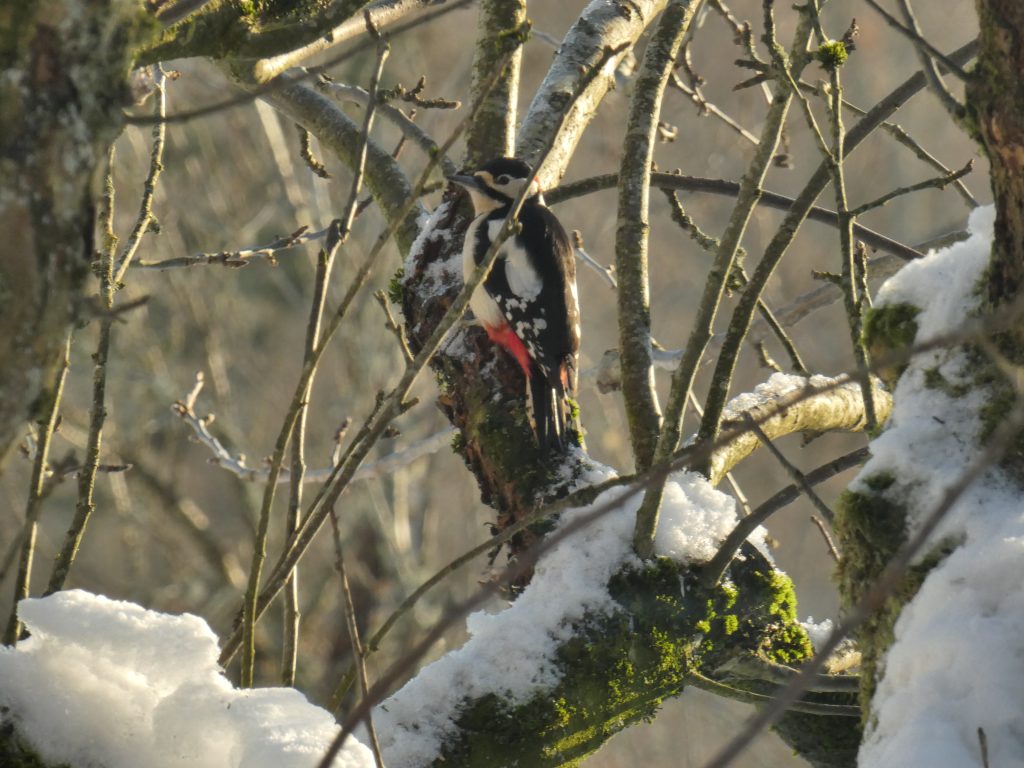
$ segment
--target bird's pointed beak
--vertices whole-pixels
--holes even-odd
[[[481,181],[476,177],[471,175],[455,174],[447,177],[447,180],[452,183],[459,185],[466,189],[473,190],[481,188]]]

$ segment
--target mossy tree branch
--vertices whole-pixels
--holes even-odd
[[[364,10],[369,13],[371,22],[381,28],[412,12],[430,5],[430,0],[330,0],[301,0],[297,2],[282,0],[261,0],[246,4],[229,2],[210,3],[206,8],[169,27],[152,45],[139,52],[139,63],[143,64],[180,58],[205,57],[213,59],[257,60],[249,63],[260,82],[266,82],[307,58],[365,33]]]
[[[436,764],[450,766],[574,766],[618,732],[635,723],[652,718],[665,699],[679,695],[689,684],[748,700],[773,692],[773,683],[736,677],[724,685],[709,677],[731,660],[761,658],[777,663],[794,664],[811,654],[806,634],[796,621],[795,600],[790,579],[776,572],[757,551],[748,547],[745,562],[732,570],[730,583],[706,591],[691,573],[664,559],[650,563],[641,570],[628,569],[613,577],[610,587],[615,606],[611,614],[584,617],[573,638],[558,649],[556,662],[564,677],[557,687],[515,707],[491,695],[467,703],[458,721],[458,736],[448,742]],[[860,735],[857,718],[848,716],[853,694],[847,693],[812,694],[786,716],[778,731],[794,747],[799,743],[798,734],[812,728],[818,745],[811,749],[805,740],[800,752],[815,766],[853,766]],[[824,715],[830,706],[843,716]],[[818,714],[800,713],[803,708],[814,709]]]
[[[293,84],[266,92],[260,97],[284,114],[310,131],[324,147],[330,150],[347,166],[356,167],[362,134],[359,126],[351,120],[331,101],[311,88],[301,84]],[[401,215],[413,191],[407,175],[390,154],[371,139],[366,146],[365,183],[388,220]],[[395,234],[400,250],[406,253],[418,233],[417,221],[425,210],[419,202],[402,219]]]

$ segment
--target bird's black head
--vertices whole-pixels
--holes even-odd
[[[516,158],[503,157],[488,161],[472,172],[451,176],[449,180],[465,188],[471,195],[476,213],[480,213],[510,204],[517,198],[525,184],[530,184],[529,196],[539,195],[539,186],[532,177],[532,169],[523,161]]]

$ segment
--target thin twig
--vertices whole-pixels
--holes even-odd
[[[689,86],[680,79],[677,74],[672,73],[670,84],[690,99],[698,108],[702,114],[711,114],[717,118],[747,141],[755,146],[759,143],[759,139],[745,128],[738,122],[714,104],[706,100],[698,89]]]
[[[124,248],[117,258],[113,281],[116,287],[122,282],[143,238],[155,220],[152,210],[156,187],[163,165],[162,160],[166,137],[166,124],[161,120],[152,127],[153,143],[149,171],[143,187],[143,193],[136,222]],[[155,112],[156,118],[162,118],[166,112],[166,77],[159,64],[153,67],[156,92]]]
[[[740,520],[720,546],[714,557],[702,568],[701,581],[705,587],[713,587],[721,578],[729,564],[751,533],[775,513],[797,499],[802,492],[800,486],[793,484],[782,489],[760,505],[748,516]],[[833,460],[811,471],[804,476],[808,485],[817,485],[844,471],[860,465],[870,456],[869,448],[863,447]]]
[[[585,250],[582,235],[579,230],[573,230],[571,234],[575,255],[601,277],[613,290],[617,289],[618,285],[616,277],[614,263],[611,267],[606,267],[594,258]]]
[[[971,81],[971,76],[960,65],[955,59],[942,53],[920,34],[919,29],[910,29],[902,24],[875,0],[866,0],[867,4],[875,10],[886,21],[888,25],[908,39],[926,56],[941,62],[945,69],[963,82],[967,83]]]
[[[895,140],[908,149],[919,159],[941,173],[948,174],[954,172],[922,147],[907,131],[897,124],[886,121],[879,126]],[[973,209],[980,205],[971,192],[960,179],[953,182],[957,191],[969,208]],[[860,117],[866,116],[867,112],[843,97],[842,107]],[[819,94],[820,88],[801,79],[798,84],[801,89],[808,93]]]
[[[66,375],[70,364],[70,350],[72,334],[68,331],[63,353],[51,387],[42,398],[43,406],[35,448],[29,492],[22,535],[15,538],[15,542],[21,540],[21,553],[15,584],[11,612],[3,639],[3,645],[15,646],[20,636],[22,627],[17,614],[18,602],[30,596],[30,584],[39,517],[46,493],[45,482],[48,469],[48,457],[52,439],[57,423]]]
[[[269,479],[269,470],[266,466],[252,467],[247,465],[243,455],[232,455],[219,439],[212,434],[209,427],[213,420],[212,416],[199,417],[194,410],[198,392],[195,388],[186,397],[173,403],[171,409],[193,432],[195,439],[212,453],[209,462],[230,472],[243,481],[263,484]],[[401,449],[385,455],[376,461],[362,465],[352,478],[353,482],[382,477],[388,475],[422,457],[436,452],[450,443],[454,428],[446,428],[428,436]],[[305,484],[322,483],[329,479],[337,465],[336,461],[329,467],[306,470],[302,478]],[[291,470],[282,466],[277,478],[278,484],[291,482]],[[201,386],[203,379],[202,374],[197,374],[197,386]]]
[[[811,515],[810,520],[818,529],[827,546],[829,553],[834,561],[838,563],[841,559],[841,555],[824,521],[815,515]]]
[[[854,217],[859,216],[868,211],[883,206],[893,199],[903,195],[909,194],[923,189],[934,188],[942,190],[950,183],[955,181],[973,171],[974,162],[972,158],[960,169],[910,185],[898,188],[858,207],[849,211],[849,215]]]
[[[743,421],[747,426],[780,463],[792,479],[826,520],[831,524],[834,522],[834,514],[815,491],[804,475],[792,463],[788,461],[782,453],[767,436],[762,429],[753,419],[749,412],[743,412]]]
[[[112,312],[117,284],[115,280],[115,263],[118,238],[113,230],[113,218],[115,193],[112,175],[115,152],[112,144],[108,156],[106,180],[98,217],[103,227],[103,245],[99,257],[100,301],[108,313],[100,319],[98,347],[94,355],[92,399],[84,466],[78,477],[78,492],[75,512],[61,548],[55,559],[44,595],[49,595],[62,589],[73,563],[89,520],[94,509],[93,495],[99,461],[102,432],[106,416],[105,400],[107,368],[114,317]]]
[[[380,116],[384,117],[402,132],[402,136],[411,140],[429,156],[439,151],[439,146],[431,136],[400,110],[386,103],[378,103],[376,108]],[[339,83],[321,78],[316,84],[317,89],[326,94],[336,101],[346,101],[356,103],[366,107],[370,100],[369,94],[357,86]],[[446,155],[440,159],[442,170],[447,176],[456,173],[458,169],[453,161]]]
[[[686,677],[687,682],[699,689],[711,692],[721,697],[753,704],[765,704],[772,701],[772,696],[754,692],[728,685],[695,672],[689,672]],[[789,707],[789,711],[806,713],[821,716],[858,718],[862,715],[860,707],[856,705],[834,704],[819,702],[798,700]]]
[[[291,447],[292,451],[289,500],[285,523],[285,536],[291,535],[299,526],[302,500],[302,487],[306,470],[305,455],[305,432],[308,415],[308,403],[313,382],[311,378],[306,387],[300,412],[294,428]],[[297,659],[298,639],[301,618],[299,606],[298,581],[298,566],[289,575],[285,585],[284,634],[282,645],[282,685],[294,686]],[[304,346],[304,365],[308,362],[318,342],[331,271],[337,249],[321,249],[318,254],[311,305]],[[335,226],[340,228],[340,222],[335,222]]]
[[[846,194],[844,164],[845,160],[844,142],[846,133],[842,120],[842,92],[838,63],[828,67],[831,84],[829,110],[832,144],[830,148],[818,126],[808,101],[797,84],[798,74],[791,71],[778,44],[770,45],[776,70],[796,97],[823,157],[823,161],[831,177],[835,196],[840,244],[842,285],[844,289],[844,300],[855,360],[862,369],[867,370],[867,351],[861,333],[862,318],[864,307],[854,278],[853,217],[849,214]],[[878,422],[873,389],[869,378],[864,380],[863,392],[867,416],[867,430],[872,430]],[[818,21],[818,4],[812,0],[803,10],[814,22]]]
[[[293,436],[296,425],[301,421],[321,357],[318,352],[322,347],[317,341],[327,283],[321,287],[321,294],[314,300],[303,363],[301,382],[278,437],[270,464],[268,481],[264,490],[248,584],[245,597],[242,626],[243,640],[243,654],[240,683],[242,687],[251,687],[254,682],[256,608],[266,551],[266,542],[277,479],[288,443]],[[337,227],[328,234],[325,258],[329,265],[350,235],[365,171],[368,146],[374,113],[375,95],[390,48],[384,37],[374,34],[378,47],[376,67],[371,78],[370,92],[374,96],[366,109],[351,189],[346,209]],[[296,508],[295,521],[288,534],[292,535],[299,529],[298,512]],[[301,482],[292,484],[293,494],[298,494]],[[294,565],[285,573],[285,584],[289,581]],[[371,33],[375,32],[367,17],[367,25]],[[337,328],[337,323],[332,323],[332,331]]]
[[[300,156],[310,171],[320,178],[325,179],[331,178],[331,175],[324,164],[313,155],[311,141],[312,136],[308,129],[301,125],[295,124],[300,138]]]
[[[734,656],[714,671],[716,675],[722,674],[764,681],[778,685],[788,684],[801,670],[774,662],[760,656],[748,655],[746,656]],[[810,690],[815,692],[836,693],[858,693],[860,686],[860,678],[856,675],[819,674]]]
[[[620,287],[616,294],[623,401],[630,433],[630,443],[637,469],[644,470],[654,461],[661,428],[661,409],[658,401],[653,368],[648,275],[649,192],[656,131],[665,88],[695,8],[693,3],[675,0],[668,4],[647,46],[641,68],[634,85],[620,166],[615,247],[615,268]]]
[[[344,610],[355,667],[358,672],[361,696],[365,699],[369,691],[369,687],[365,661],[365,651],[360,637],[353,598],[346,571],[339,524],[336,512],[332,506],[330,516],[335,554],[335,566],[340,578],[344,603]],[[363,719],[369,735],[370,747],[374,757],[376,768],[384,768],[379,741],[372,719],[372,710],[367,708]]]
[[[740,192],[740,183],[731,180],[696,177],[672,173],[652,173],[650,185],[664,189],[694,192],[701,192],[735,198]],[[616,187],[619,174],[605,174],[566,184],[544,193],[546,201],[552,205],[587,194]],[[863,226],[854,224],[854,235],[873,248],[891,253],[905,260],[911,260],[923,257],[923,253]],[[763,189],[757,205],[787,211],[802,201],[800,197],[796,199]],[[805,214],[805,218],[835,227],[839,224],[838,215],[833,211],[815,206],[812,201]]]
[[[379,290],[374,293],[374,297],[380,306],[385,314],[385,327],[394,335],[399,344],[404,359],[407,364],[412,362],[414,358],[407,340],[404,329],[396,320],[391,310],[389,300],[386,293],[382,290]]]
[[[675,191],[667,189],[663,189],[669,204],[672,217],[701,247],[710,252],[716,251],[720,245],[719,240],[704,232],[685,211]],[[783,347],[790,359],[792,369],[802,375],[810,375],[792,339],[786,332],[767,303],[759,299],[758,308],[762,317]],[[747,255],[741,245],[737,250],[738,258],[732,276],[743,288],[749,280],[742,265]]]

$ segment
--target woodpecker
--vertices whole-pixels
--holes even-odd
[[[471,196],[476,215],[466,233],[463,249],[463,277],[468,281],[489,250],[520,192],[528,185],[527,196],[517,218],[518,231],[505,241],[488,276],[471,297],[470,308],[492,342],[506,350],[519,364],[527,381],[532,425],[540,448],[547,450],[564,450],[568,443],[572,409],[569,400],[575,397],[580,333],[579,311],[573,247],[562,225],[544,203],[540,189],[526,162],[508,157],[491,160],[472,173],[450,176],[449,180],[465,188]]]

